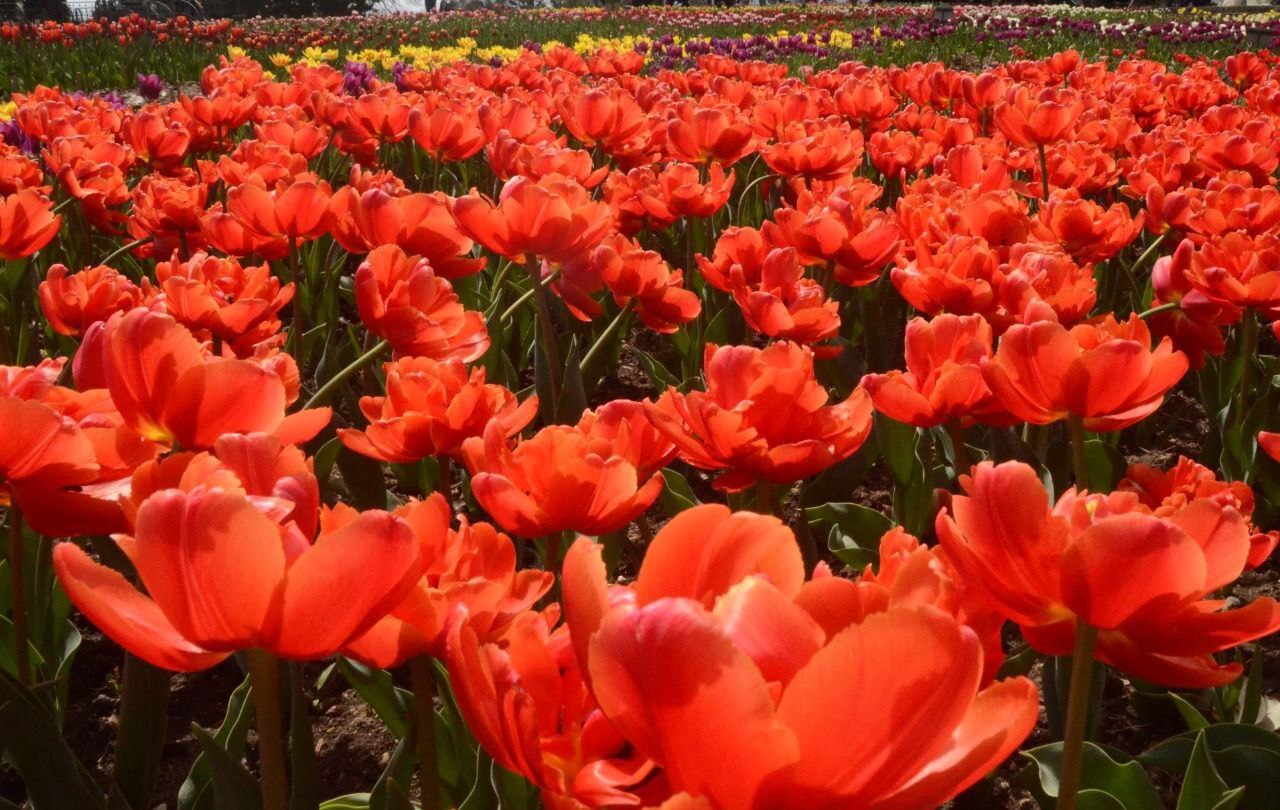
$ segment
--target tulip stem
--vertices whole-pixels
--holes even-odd
[[[1089,489],[1089,479],[1085,448],[1086,437],[1082,417],[1071,413],[1068,417],[1074,476],[1077,490]]]
[[[965,434],[963,426],[957,421],[952,421],[947,424],[947,429],[953,449],[956,476],[969,473],[971,466],[965,441]]]
[[[499,321],[505,321],[513,317],[516,312],[535,295],[535,289],[532,288],[519,296],[499,317]],[[543,279],[540,286],[545,287],[555,282],[559,278],[561,271],[557,269]]]
[[[25,686],[31,682],[31,675],[28,642],[28,614],[26,602],[24,567],[24,555],[21,512],[15,503],[11,503],[10,508],[9,562],[11,591],[11,610],[14,632],[16,676]]]
[[[435,686],[432,671],[432,662],[430,656],[420,655],[412,658],[409,663],[416,728],[416,751],[418,762],[422,807],[426,810],[438,810],[443,806],[436,747],[435,714],[434,706]]]
[[[1246,309],[1241,320],[1241,332],[1239,344],[1239,350],[1241,354],[1242,365],[1239,394],[1239,404],[1235,419],[1237,426],[1243,426],[1245,420],[1248,401],[1252,392],[1254,367],[1258,340],[1258,321],[1253,309]]]
[[[390,342],[384,339],[380,341],[327,381],[306,403],[303,407],[304,410],[319,406],[326,402],[333,391],[353,375],[374,360],[388,348]]]
[[[264,650],[255,648],[248,652],[256,721],[258,757],[264,810],[285,810],[288,806],[288,792],[282,728],[281,693],[281,681],[278,661],[272,654]]]
[[[635,298],[628,300],[616,316],[590,348],[579,364],[579,374],[584,376],[591,367],[608,342],[616,335],[634,306]]]
[[[1076,642],[1072,660],[1065,731],[1062,758],[1062,767],[1058,797],[1057,810],[1074,810],[1079,786],[1084,739],[1090,708],[1090,694],[1093,677],[1094,654],[1097,640],[1097,629],[1078,620],[1076,628]]]
[[[1038,152],[1042,178],[1043,200],[1047,202],[1050,196],[1050,185],[1047,164],[1047,156],[1044,144],[1038,144]]]
[[[113,261],[123,255],[128,253],[137,248],[148,244],[154,240],[154,236],[148,236],[133,241],[122,246],[110,254],[99,263],[107,266]]]
[[[776,516],[779,511],[774,487],[772,483],[764,479],[757,480],[755,495],[755,506],[757,513]]]
[[[1128,272],[1130,279],[1134,279],[1136,271],[1143,266],[1153,253],[1156,252],[1167,236],[1169,232],[1167,231],[1158,236],[1144,251],[1138,258],[1129,268]]]
[[[531,254],[526,260],[526,267],[530,280],[537,313],[537,330],[538,342],[542,348],[547,367],[547,377],[551,391],[551,414],[558,414],[563,374],[556,337],[555,326],[550,307],[549,292],[546,284],[540,277],[540,262]]]
[[[1140,313],[1138,317],[1143,320],[1145,320],[1157,314],[1177,309],[1181,307],[1179,302],[1169,302],[1155,306]]]

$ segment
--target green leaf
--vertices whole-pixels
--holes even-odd
[[[344,446],[337,436],[324,443],[313,458],[313,471],[322,488],[328,481],[337,462],[338,456]]]
[[[1253,653],[1250,667],[1243,686],[1243,693],[1239,702],[1240,711],[1237,721],[1248,724],[1256,724],[1260,719],[1264,686],[1263,679],[1263,649],[1258,645],[1254,645]]]
[[[410,784],[416,759],[415,754],[415,730],[411,726],[409,731],[400,739],[390,758],[387,766],[375,784],[370,794],[369,803],[370,810],[411,810],[411,805],[401,786]]]
[[[261,796],[258,783],[237,758],[232,756],[217,740],[197,724],[192,723],[192,733],[201,747],[203,756],[208,765],[215,809],[220,810],[253,810],[261,807]]]
[[[895,482],[904,483],[918,477],[919,462],[916,455],[916,449],[919,438],[917,429],[913,427],[896,421],[877,413],[875,419],[877,445],[890,470]]]
[[[333,798],[322,803],[319,810],[368,810],[370,795],[369,793],[355,793]]]
[[[344,446],[338,451],[337,464],[351,500],[351,504],[360,509],[387,509],[387,496],[381,463],[377,461],[350,450]]]
[[[1181,716],[1190,731],[1194,731],[1207,728],[1210,724],[1207,718],[1194,706],[1179,694],[1170,691],[1167,696]]]
[[[1226,723],[1213,725],[1199,731],[1185,733],[1161,742],[1138,757],[1142,762],[1180,776],[1189,770],[1197,738],[1201,735],[1218,773],[1227,786],[1234,788],[1245,787],[1245,792],[1238,806],[1242,810],[1274,810],[1274,797],[1280,794],[1280,735],[1253,725]]]
[[[1090,439],[1085,442],[1085,457],[1089,480],[1089,489],[1095,492],[1110,492],[1127,471],[1127,461],[1117,448],[1100,439]]]
[[[338,669],[347,681],[374,711],[395,737],[403,738],[410,727],[409,714],[412,697],[410,693],[394,686],[391,675],[384,670],[371,668],[351,659],[340,656],[337,660]]]
[[[31,805],[40,810],[90,810],[94,808],[105,808],[106,800],[87,771],[76,758],[61,733],[61,729],[43,700],[6,671],[0,671],[0,749],[4,750],[7,759],[23,779]]]
[[[215,742],[237,759],[243,755],[248,731],[253,716],[250,703],[251,687],[250,679],[246,676],[243,682],[233,691],[228,700],[223,722],[212,738]],[[212,785],[212,766],[208,758],[202,753],[197,758],[179,791],[178,800],[178,810],[210,810],[214,805]]]
[[[1192,752],[1175,810],[1224,810],[1235,807],[1242,798],[1243,788],[1231,790],[1219,774],[1214,764],[1206,743],[1203,729],[1196,737]]]
[[[166,739],[171,673],[149,664],[126,651],[124,665],[119,727],[116,740],[116,757],[113,777],[114,787],[128,806],[135,808],[149,808],[155,782],[163,756]]]
[[[565,360],[555,422],[559,424],[573,424],[577,422],[588,405],[582,377],[579,372],[582,351],[576,338],[571,341]]]
[[[661,471],[665,484],[660,499],[663,508],[671,516],[699,504],[698,500],[685,476],[669,468],[665,468]]]
[[[661,392],[671,387],[681,389],[682,382],[662,364],[653,357],[640,349],[635,349],[641,363],[654,386]]]
[[[1122,810],[1163,810],[1163,804],[1142,765],[1119,752],[1087,742],[1083,746],[1080,782],[1080,807],[1090,806],[1101,809],[1115,807],[1107,799],[1116,801]],[[1022,755],[1032,761],[1035,770],[1026,777],[1029,786],[1045,800],[1057,800],[1059,792],[1062,746],[1060,742],[1042,746],[1025,751]],[[1094,794],[1105,794],[1106,798]]]
[[[315,810],[320,802],[320,788],[315,757],[315,745],[309,711],[310,704],[303,687],[301,665],[291,661],[287,665],[290,690],[289,721],[290,786],[291,790],[289,810]]]
[[[831,503],[805,509],[805,517],[810,526],[819,530],[828,526],[828,549],[845,563],[856,567],[860,567],[878,560],[879,543],[882,535],[893,527],[893,522],[880,512],[860,504],[848,503]]]
[[[538,795],[537,790],[523,777],[507,770],[495,762],[491,769],[491,782],[500,802],[500,807],[504,810],[530,810],[537,805]]]

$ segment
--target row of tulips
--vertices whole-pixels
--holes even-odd
[[[1276,542],[1275,359],[1265,353],[1280,314],[1279,63],[1266,51],[1171,67],[1151,61],[1089,62],[1073,51],[969,73],[933,63],[883,69],[852,62],[818,72],[707,53],[692,68],[650,70],[634,53],[549,46],[504,64],[375,70],[296,64],[282,81],[246,57],[206,68],[197,94],[133,107],[46,87],[18,96],[0,155],[0,257],[4,257],[0,462],[10,535],[0,652],[0,740],[34,808],[152,807],[171,673],[239,666],[248,676],[217,732],[195,731],[202,753],[177,799],[182,808],[463,807],[932,808],[962,794],[981,802],[984,780],[1045,722],[1026,782],[1056,806],[1161,807],[1156,787],[1127,754],[1090,743],[1106,678],[1181,714],[1192,733],[1149,751],[1148,761],[1184,776],[1179,807],[1262,807],[1280,754],[1257,641],[1280,629],[1280,604],[1267,595],[1244,603],[1230,589],[1246,572],[1265,571]],[[399,739],[370,793],[331,798],[315,778],[307,661],[332,662]],[[102,783],[79,764],[60,734],[78,637],[66,600],[124,651],[115,770]],[[1199,456],[1164,467],[1128,459],[1165,437],[1158,412],[1174,392],[1207,418]],[[892,483],[884,512],[854,494],[876,469]],[[256,776],[242,763],[252,702]]]

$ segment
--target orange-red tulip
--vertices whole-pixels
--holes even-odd
[[[472,475],[470,488],[481,506],[506,530],[523,537],[536,538],[570,530],[597,536],[621,529],[647,509],[662,491],[663,477],[655,470],[642,481],[639,470],[641,446],[630,446],[596,439],[577,427],[549,426],[511,448],[501,424],[492,421],[481,438],[469,438],[463,445],[463,458]]]
[[[245,267],[235,258],[221,258],[198,252],[185,261],[158,262],[155,269],[156,287],[144,282],[153,307],[161,308],[189,329],[247,348],[274,335],[282,326],[277,314],[293,299],[295,287],[292,283],[283,285],[274,277],[268,264]]]
[[[747,277],[747,270],[740,265],[730,266],[731,292],[750,328],[770,338],[789,340],[810,345],[835,337],[840,327],[837,301],[828,299],[821,285],[813,279],[804,277],[804,271],[793,248],[776,248],[767,255],[758,270],[758,278],[753,282]]]
[[[600,242],[613,226],[613,213],[606,204],[592,200],[585,188],[576,182],[556,175],[551,175],[535,182],[519,176],[508,181],[504,186],[496,204],[478,195],[460,197],[454,201],[454,213],[460,225],[475,240],[494,252],[519,262],[532,255],[555,262],[566,260],[583,253]]]
[[[536,414],[538,400],[534,395],[519,404],[514,394],[504,386],[486,383],[483,367],[468,371],[459,359],[436,361],[426,357],[406,357],[384,365],[386,380],[386,397],[361,397],[360,408],[370,424],[363,430],[341,429],[337,432],[347,447],[366,456],[394,463],[411,463],[433,455],[460,457],[462,442],[469,438],[481,436],[491,420],[500,424],[506,437],[513,436],[527,426]]]
[[[117,312],[127,311],[142,303],[144,293],[131,280],[106,265],[86,268],[80,272],[70,275],[67,266],[55,263],[49,269],[45,280],[40,283],[38,290],[41,306],[49,325],[60,334],[79,338],[91,325],[105,320]]]
[[[1243,669],[1239,663],[1219,664],[1211,654],[1280,630],[1280,604],[1264,597],[1239,610],[1223,611],[1224,602],[1211,596],[1239,576],[1250,554],[1250,531],[1239,511],[1214,499],[1199,498],[1160,517],[1141,505],[1135,494],[1092,495],[1069,489],[1052,509],[1042,483],[1032,468],[1016,461],[995,466],[985,461],[961,481],[965,494],[953,498],[949,513],[939,514],[936,531],[952,563],[992,607],[1020,625],[1030,645],[1047,654],[1066,655],[1074,648],[1077,620],[1098,630],[1096,657],[1131,675],[1174,688],[1205,688],[1233,681]]]
[[[450,210],[448,198],[441,194],[409,194],[394,196],[381,188],[372,188],[362,193],[352,186],[345,186],[333,195],[329,205],[332,216],[331,228],[335,239],[349,252],[362,255],[381,245],[397,245],[407,253],[425,258],[440,276],[451,280],[481,271],[486,264],[485,259],[469,258],[474,242],[461,232]]]
[[[44,247],[56,236],[61,223],[61,217],[52,213],[53,203],[35,189],[24,189],[0,199],[0,259],[12,260],[29,257]]]
[[[1003,336],[992,360],[983,364],[984,377],[1002,406],[1018,419],[1037,424],[1046,424],[1073,416],[1080,417],[1088,431],[1117,431],[1145,419],[1160,406],[1166,393],[1179,381],[1189,367],[1185,355],[1174,350],[1167,338],[1152,350],[1150,334],[1144,322],[1134,315],[1126,322],[1117,322],[1111,315],[1098,324],[1082,324],[1068,329],[1052,321],[1013,325]]]
[[[76,545],[64,542],[54,550],[54,567],[64,588],[77,608],[118,644],[151,664],[178,672],[209,668],[237,649],[263,648],[283,658],[301,660],[329,657],[356,638],[399,603],[420,576],[423,564],[414,534],[405,522],[384,512],[330,516],[314,542],[291,527],[279,525],[242,492],[202,487],[189,491],[170,489],[155,493],[138,508],[134,535],[117,540],[136,568],[146,595],[115,571],[94,561]]]
[[[872,426],[870,397],[859,387],[841,402],[828,406],[828,392],[814,379],[812,351],[795,343],[776,343],[762,349],[745,346],[706,346],[703,366],[708,390],[683,394],[671,388],[649,410],[650,418],[675,441],[683,460],[707,470],[728,470],[714,481],[720,491],[739,491],[761,480],[786,484],[814,475],[853,454],[864,442]]]
[[[428,259],[408,256],[398,245],[383,245],[372,250],[355,273],[355,296],[361,320],[369,331],[386,339],[398,354],[429,357],[440,360],[454,358],[467,362],[477,359],[488,349],[490,342],[483,315],[464,308],[448,280],[436,274]]]

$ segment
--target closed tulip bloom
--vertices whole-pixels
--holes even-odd
[[[944,314],[929,320],[914,318],[907,324],[905,342],[906,370],[864,375],[861,385],[869,394],[876,410],[897,421],[923,429],[951,423],[966,427],[975,422],[1000,423],[1008,420],[984,380],[981,363],[992,356],[992,329],[980,315],[959,316]]]
[[[138,510],[134,535],[118,541],[133,562],[146,595],[116,571],[96,562],[75,544],[63,543],[54,550],[54,569],[75,606],[117,644],[155,666],[176,671],[207,669],[237,650],[261,648],[288,660],[328,658],[363,633],[402,599],[422,572],[420,549],[408,524],[384,512],[369,512],[328,521],[314,542],[289,527],[279,525],[243,493],[203,487],[189,492],[170,488],[151,495]]]
[[[413,463],[429,456],[460,457],[462,443],[468,438],[482,436],[489,421],[496,421],[508,438],[527,426],[537,412],[537,396],[531,396],[521,404],[505,386],[485,383],[485,369],[479,368],[468,371],[462,361],[455,359],[437,361],[427,357],[405,357],[384,365],[386,396],[362,396],[359,407],[370,424],[364,430],[340,429],[337,434],[349,449],[373,458],[394,463]]]
[[[0,199],[0,259],[13,260],[29,257],[47,245],[57,235],[61,222],[61,217],[52,213],[53,203],[36,189],[24,189]]]
[[[624,448],[634,454],[625,456],[575,427],[549,426],[511,448],[500,424],[492,421],[481,438],[468,439],[463,445],[463,458],[472,475],[471,488],[478,502],[504,529],[522,537],[537,538],[569,530],[597,536],[621,529],[647,509],[662,491],[663,478],[657,470],[641,481],[637,468],[640,459],[633,448]]]
[[[474,244],[460,229],[450,210],[449,199],[442,194],[406,194],[395,196],[376,186],[362,193],[352,186],[343,186],[330,200],[329,207],[332,214],[331,230],[335,239],[350,253],[364,254],[381,245],[397,245],[407,253],[427,259],[435,271],[444,278],[454,279],[474,274],[484,268],[486,260],[469,257]]]
[[[961,480],[964,491],[937,520],[938,537],[954,565],[993,608],[1020,625],[1029,643],[1044,654],[1063,655],[1074,649],[1077,620],[1098,630],[1097,657],[1129,675],[1174,688],[1207,688],[1232,681],[1243,671],[1239,663],[1219,664],[1211,654],[1280,630],[1280,604],[1266,597],[1237,610],[1222,610],[1226,603],[1212,596],[1239,576],[1250,554],[1250,531],[1236,508],[1202,497],[1162,517],[1145,508],[1131,492],[1104,496],[1068,490],[1053,508],[1034,469],[1017,461],[994,466],[986,461]]]
[[[1081,418],[1086,429],[1093,431],[1121,430],[1146,418],[1160,406],[1166,393],[1183,377],[1189,365],[1184,354],[1174,350],[1167,337],[1152,350],[1150,334],[1144,322],[1135,315],[1121,323],[1109,315],[1098,324],[1082,324],[1068,329],[1051,320],[1011,326],[1001,339],[993,359],[983,364],[984,377],[1003,407],[1019,419],[1035,424],[1046,424],[1073,416]]]
[[[355,297],[361,320],[371,332],[389,341],[393,349],[400,355],[423,356],[441,360],[451,358],[469,362],[482,356],[491,344],[482,314],[464,308],[448,280],[437,275],[428,260],[409,256],[397,245],[384,245],[371,251],[355,274]]]
[[[142,290],[129,279],[114,269],[105,265],[86,268],[76,274],[69,274],[68,268],[62,264],[54,264],[49,269],[45,279],[39,284],[38,292],[42,310],[51,327],[60,334],[80,338],[92,324],[104,321],[117,312],[127,311],[141,304],[143,299]]]
[[[649,410],[650,418],[674,440],[684,460],[705,470],[728,470],[714,481],[718,491],[740,491],[760,480],[786,484],[814,475],[853,454],[864,442],[872,426],[871,402],[865,391],[858,387],[844,401],[828,406],[828,392],[814,379],[812,351],[795,343],[776,343],[762,349],[745,346],[706,346],[703,367],[708,389],[682,394],[671,388]]]
[[[536,569],[516,570],[516,548],[512,540],[486,523],[469,524],[464,517],[456,530],[449,526],[451,517],[447,500],[439,492],[424,501],[409,501],[393,513],[411,527],[420,546],[426,569],[400,604],[349,645],[343,653],[378,668],[394,668],[419,654],[443,658],[448,620],[464,608],[470,629],[483,641],[497,640],[517,618],[547,593],[554,581],[554,574]]]
[[[598,244],[613,227],[614,217],[608,205],[591,199],[586,189],[578,183],[557,175],[550,175],[536,182],[523,177],[514,178],[505,183],[496,204],[478,195],[460,197],[454,201],[453,211],[460,225],[472,238],[494,252],[518,262],[531,255],[557,262],[572,258]]]
[[[327,407],[285,415],[288,399],[287,380],[255,361],[210,356],[203,345],[169,315],[139,308],[114,316],[85,339],[76,357],[74,369],[80,388],[106,387],[126,424],[151,441],[179,444],[184,449],[207,449],[225,433],[270,432],[289,444],[310,439],[327,424],[332,414]]]

